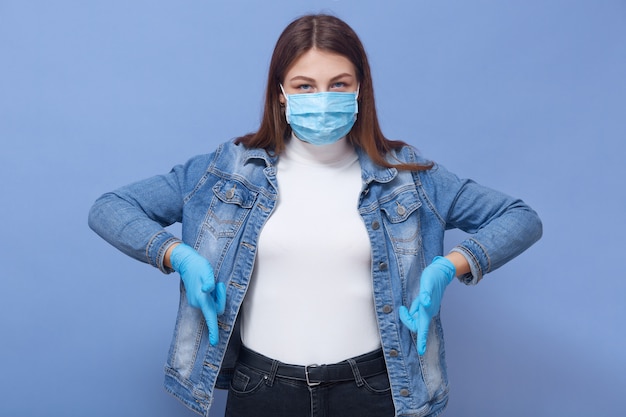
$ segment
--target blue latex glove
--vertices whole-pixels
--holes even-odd
[[[183,243],[174,247],[170,254],[170,262],[173,269],[179,273],[183,281],[185,287],[188,303],[193,307],[201,309],[206,321],[209,332],[209,342],[214,346],[219,342],[219,333],[217,316],[222,314],[225,310],[226,292],[225,285],[222,283],[215,284],[215,279],[213,269],[208,260],[203,257],[193,248]]]
[[[405,306],[401,306],[399,310],[399,316],[402,322],[412,331],[417,333],[418,354],[423,355],[426,350],[426,344],[429,331],[429,327],[432,319],[439,311],[442,298],[446,287],[452,281],[456,274],[456,267],[446,258],[437,255],[430,265],[423,270],[420,281],[420,292],[408,310]]]

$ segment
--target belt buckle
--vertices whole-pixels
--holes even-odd
[[[305,369],[305,374],[306,382],[309,387],[317,386],[321,384],[322,382],[323,381],[311,382],[309,374],[309,368],[317,368],[321,366],[317,364],[312,364],[310,365],[306,365],[304,371]]]

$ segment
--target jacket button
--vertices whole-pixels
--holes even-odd
[[[397,350],[395,349],[391,349],[389,352],[390,357],[394,357],[392,358],[398,357],[399,354]]]
[[[390,305],[384,305],[382,309],[383,313],[387,314],[391,313],[393,309],[392,308]]]
[[[226,192],[226,198],[230,200],[231,199],[233,198],[235,193],[233,189],[231,189]]]
[[[379,270],[382,271],[383,271],[387,270],[387,266],[388,267],[386,263],[384,262],[380,262],[378,266],[379,266]]]
[[[409,395],[409,390],[407,389],[401,389],[400,391],[400,395],[404,397],[410,396]]]
[[[372,228],[375,230],[378,230],[380,227],[380,223],[378,221],[374,221],[372,224]]]

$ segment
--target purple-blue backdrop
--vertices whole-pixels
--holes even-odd
[[[387,136],[408,141],[456,173],[523,198],[539,212],[544,222],[544,238],[527,252],[470,289],[456,282],[445,295],[443,313],[452,390],[447,416],[617,416],[626,408],[625,280],[620,259],[624,254],[626,194],[623,182],[626,132],[626,2],[618,0],[443,1],[198,1],[134,0],[85,1],[1,0],[0,5],[0,156],[2,238],[0,293],[0,357],[2,361],[0,415],[15,417],[54,416],[192,416],[162,389],[162,372],[177,307],[178,276],[164,275],[117,252],[87,228],[87,211],[97,195],[126,183],[170,169],[195,154],[210,151],[218,143],[257,128],[269,58],[277,37],[287,23],[303,13],[327,11],[347,20],[361,36],[371,59],[380,119]],[[222,415],[224,399],[221,394],[211,415]],[[462,236],[451,233],[449,245]]]

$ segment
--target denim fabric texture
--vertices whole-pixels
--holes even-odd
[[[218,346],[210,346],[202,312],[188,305],[181,285],[179,310],[165,370],[165,388],[191,409],[207,416],[215,388],[229,389],[240,344],[237,318],[254,266],[258,240],[263,226],[276,205],[279,189],[276,179],[276,156],[259,149],[248,149],[227,141],[212,153],[195,157],[165,174],[143,180],[103,195],[93,204],[88,223],[103,238],[122,251],[167,273],[173,272],[163,266],[163,256],[169,247],[180,240],[163,227],[182,221],[182,240],[208,259],[214,268],[216,279],[227,286],[227,303],[225,313],[219,317],[220,334]],[[472,272],[458,278],[466,284],[476,284],[484,276],[518,255],[541,237],[542,226],[537,214],[521,200],[458,177],[436,163],[431,170],[412,172],[377,166],[358,148],[363,181],[357,208],[370,237],[376,314],[396,416],[435,416],[445,407],[448,391],[443,334],[439,316],[433,318],[425,355],[418,356],[415,336],[399,321],[398,306],[409,305],[419,292],[421,272],[435,256],[443,254],[444,231],[457,227],[470,235],[453,249],[466,257]],[[408,145],[388,156],[389,161],[426,162]]]

